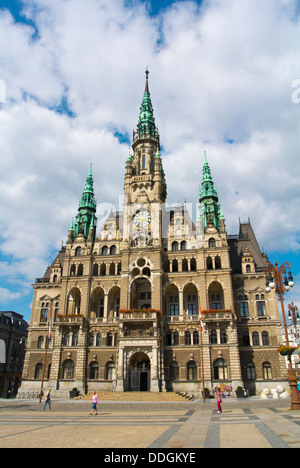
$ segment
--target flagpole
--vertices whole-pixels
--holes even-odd
[[[200,336],[200,342],[201,358],[201,362],[202,370],[201,368],[202,384],[202,389],[203,399],[203,403],[205,403],[205,399],[204,380],[204,367],[203,348],[203,333],[204,329],[203,324],[201,307],[199,305],[199,309],[200,327],[200,331],[201,329]]]
[[[41,391],[40,389],[39,403],[41,403],[42,398],[43,394],[43,390],[45,371],[46,365],[47,355],[49,340],[51,332],[52,322],[52,304],[51,302],[50,312],[49,323],[48,327],[48,331],[46,339],[45,354],[43,368],[42,374]]]

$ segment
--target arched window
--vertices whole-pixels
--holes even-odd
[[[211,259],[211,257],[207,257],[206,262],[206,268],[209,270],[213,269],[212,257]]]
[[[195,362],[193,361],[189,361],[187,364],[187,380],[191,381],[192,380],[197,380],[197,367]]]
[[[43,364],[40,363],[36,365],[35,370],[35,380],[41,380],[42,378]]]
[[[173,336],[174,344],[173,342],[174,346],[178,346],[179,344],[179,334],[178,332],[174,332]]]
[[[44,337],[41,336],[38,338],[37,349],[43,349],[44,347]]]
[[[172,262],[172,272],[178,272],[178,262],[175,258]]]
[[[175,240],[172,244],[172,249],[173,253],[174,251],[178,251],[178,242],[176,241]]]
[[[248,263],[246,266],[246,273],[251,273],[251,267]]]
[[[175,361],[171,363],[170,368],[170,380],[179,380],[179,366],[177,362]]]
[[[93,267],[93,276],[98,276],[98,264],[94,264]]]
[[[65,347],[69,346],[70,341],[70,337],[69,332],[66,332],[63,336],[63,346],[67,346]]]
[[[197,269],[196,259],[194,258],[192,258],[191,261],[190,266],[191,264],[191,271],[196,271]]]
[[[106,380],[114,380],[115,376],[115,364],[113,362],[109,362],[106,366]]]
[[[109,248],[107,246],[103,246],[102,249],[102,255],[105,256],[109,255]]]
[[[57,318],[59,311],[59,302],[57,302],[55,303],[54,314],[54,322],[58,321],[57,320]]]
[[[74,376],[74,362],[71,360],[66,360],[63,364],[63,377],[61,377],[65,380],[73,380]]]
[[[221,258],[218,256],[216,256],[215,261],[215,268],[217,269],[221,269]]]
[[[252,362],[247,364],[247,379],[250,380],[256,380],[256,371],[255,366]]]
[[[78,264],[77,275],[78,276],[83,276],[83,266],[81,263],[79,266]]]
[[[75,333],[73,333],[72,338],[72,346],[77,346],[78,344],[78,335],[75,331]]]
[[[272,368],[270,363],[268,362],[264,362],[262,366],[263,372],[263,379],[266,380],[272,380]]]
[[[214,370],[214,379],[217,380],[227,380],[228,378],[228,371],[226,362],[222,359],[218,359],[214,362],[213,366]]]
[[[79,246],[78,246],[75,251],[75,255],[76,257],[81,256],[82,252],[82,248]]]
[[[89,346],[94,346],[94,335],[95,334],[91,333],[89,335]]]
[[[99,376],[99,366],[97,362],[94,362],[90,364],[90,379],[93,380],[98,380]]]
[[[43,302],[42,304],[41,311],[40,322],[47,322],[48,316],[49,302]]]
[[[181,251],[183,251],[187,250],[187,242],[186,241],[182,241],[181,244]]]
[[[76,274],[76,267],[74,263],[72,266],[71,264],[70,272],[70,276],[75,276]]]
[[[216,330],[214,329],[212,329],[210,335],[210,343],[212,344],[216,344],[218,343],[218,339]]]
[[[108,346],[112,346],[112,333],[108,333],[107,336],[107,341],[106,345]]]
[[[259,336],[258,332],[253,332],[252,337],[253,346],[259,346],[260,344]]]
[[[186,331],[185,334],[185,345],[191,345],[191,333],[188,331]]]
[[[101,333],[98,333],[96,336],[96,346],[101,346],[102,342],[102,337]]]
[[[199,335],[198,331],[194,331],[193,334],[193,345],[198,345],[199,343]]]
[[[266,331],[262,332],[262,341],[264,346],[269,346],[270,344],[269,340],[269,336],[268,332],[264,332]]]
[[[213,248],[216,247],[216,242],[214,238],[210,238],[209,241],[209,248]]]
[[[116,255],[116,246],[114,245],[110,247],[110,255]]]
[[[227,335],[226,330],[222,329],[220,333],[220,336],[221,344],[227,344]]]
[[[188,272],[188,263],[187,259],[183,259],[182,262],[182,271],[184,272]]]

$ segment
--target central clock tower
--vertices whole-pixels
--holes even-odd
[[[159,134],[155,122],[152,104],[150,96],[148,79],[150,71],[146,70],[146,83],[137,126],[137,130],[133,132],[132,152],[130,152],[126,164],[124,195],[124,238],[132,248],[139,246],[144,247],[151,246],[156,242],[156,246],[160,246],[162,234],[161,228],[162,222],[162,216],[161,209],[166,199],[166,183],[160,155],[160,143]]]

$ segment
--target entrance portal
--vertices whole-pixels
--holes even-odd
[[[130,391],[150,391],[150,359],[146,354],[142,352],[138,352],[133,355],[130,361],[129,369],[130,373]]]

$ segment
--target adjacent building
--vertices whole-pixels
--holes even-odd
[[[28,324],[24,319],[22,315],[12,311],[0,311],[0,397],[11,397],[16,395],[21,384],[21,380],[24,358],[27,335]]]
[[[266,256],[261,252],[250,222],[239,223],[238,235],[228,235],[217,191],[206,155],[204,159],[197,218],[194,223],[185,204],[172,207],[167,206],[167,180],[160,153],[160,139],[154,116],[146,71],[146,84],[136,130],[133,134],[132,149],[125,164],[124,191],[124,204],[121,211],[112,211],[103,226],[97,232],[96,203],[94,192],[92,167],[88,175],[75,219],[71,224],[66,242],[42,278],[38,278],[33,286],[34,292],[22,387],[23,392],[39,390],[43,376],[46,388],[51,388],[54,396],[65,396],[75,387],[82,392],[106,390],[122,391],[184,391],[198,395],[202,388],[202,380],[207,388],[221,385],[241,386],[253,394],[287,380],[287,372],[284,360],[276,351],[281,338],[281,326],[275,292],[265,293],[265,278]],[[49,327],[49,321],[53,321],[45,365],[45,349]]]

